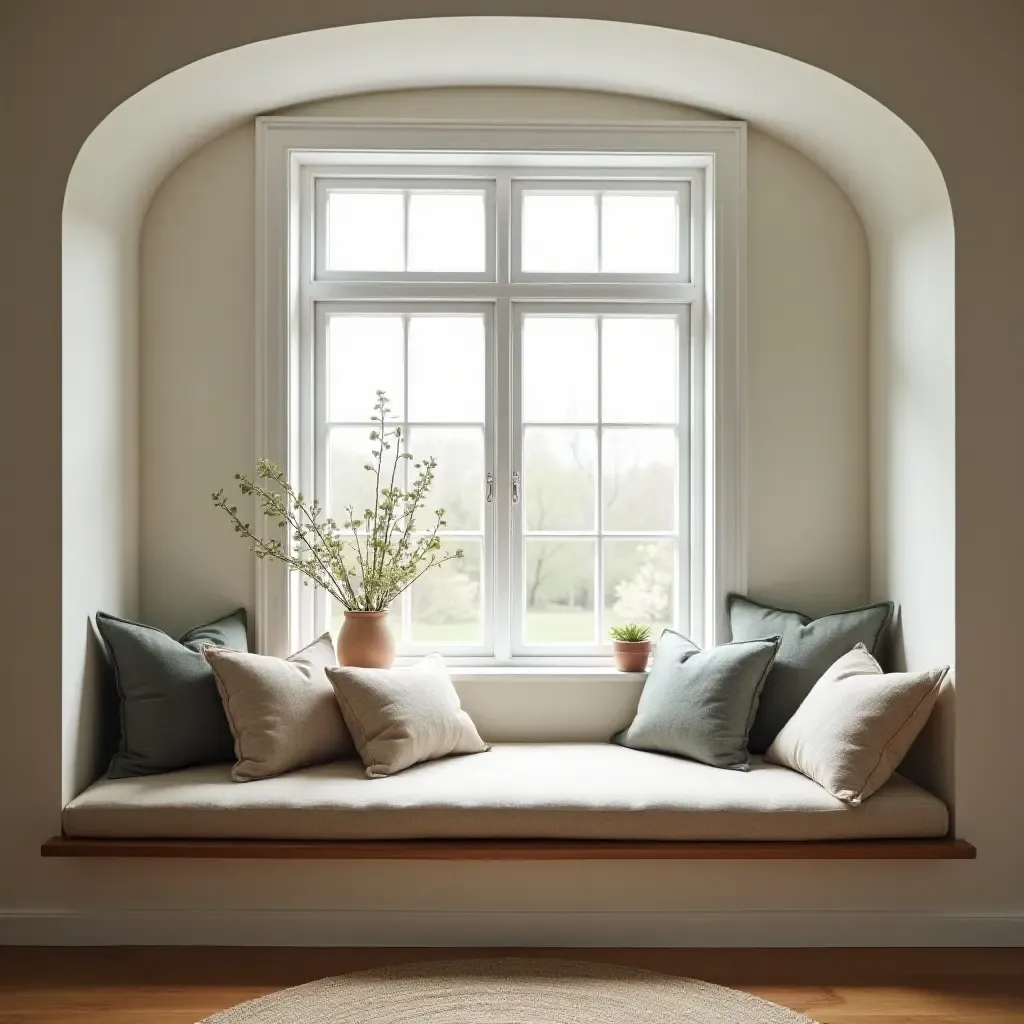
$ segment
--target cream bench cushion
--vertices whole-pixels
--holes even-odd
[[[498,744],[488,753],[420,764],[390,778],[367,780],[359,760],[316,766],[275,778],[243,783],[232,782],[230,765],[208,766],[146,777],[97,781],[63,810],[64,835],[81,838],[365,840],[390,839],[545,838],[549,839],[784,841],[941,837],[948,831],[947,809],[938,798],[898,775],[858,808],[848,806],[799,773],[755,758],[748,773],[728,771],[673,757],[633,750],[608,743]]]
[[[484,755],[426,763],[385,779],[368,779],[358,760],[318,766],[254,782],[231,782],[230,765],[216,765],[136,778],[100,779],[64,809],[65,836],[94,839],[276,839],[299,840],[445,839],[768,840],[915,839],[945,836],[949,822],[943,802],[898,774],[862,806],[852,809],[797,772],[756,759],[750,772],[733,772],[663,755],[634,751],[609,743],[503,743]]]

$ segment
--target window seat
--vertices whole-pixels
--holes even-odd
[[[717,769],[681,759],[631,750],[608,743],[499,743],[489,753],[425,763],[388,779],[367,780],[358,761],[312,767],[269,780],[232,783],[228,764],[139,778],[97,781],[63,811],[63,838],[51,840],[43,852],[52,856],[102,856],[105,841],[122,852],[107,855],[172,856],[209,856],[332,856],[326,845],[342,852],[348,842],[353,856],[389,856],[388,843],[429,857],[430,850],[475,856],[512,857],[516,847],[552,858],[591,848],[605,854],[666,856],[693,843],[692,856],[705,843],[710,857],[718,843],[754,852],[755,848],[854,848],[862,840],[920,840],[924,843],[892,843],[891,856],[955,856],[972,856],[968,844],[946,839],[949,817],[943,801],[898,774],[862,807],[849,808],[802,775],[756,758],[749,773]],[[863,843],[865,856],[885,856],[884,843]]]

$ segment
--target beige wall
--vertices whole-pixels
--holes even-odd
[[[1019,453],[1024,417],[1018,391],[1024,376],[1024,318],[1016,284],[1024,274],[1018,180],[1024,157],[1019,58],[1024,11],[1015,0],[985,0],[937,6],[930,0],[865,0],[855,5],[821,5],[801,0],[691,0],[685,5],[637,0],[627,10],[609,0],[470,0],[440,5],[430,0],[380,0],[339,6],[326,0],[221,0],[216,4],[141,4],[118,0],[15,0],[0,11],[0,87],[4,91],[9,159],[0,162],[5,206],[4,263],[0,281],[5,331],[0,356],[0,414],[9,489],[28,497],[0,505],[0,533],[5,539],[5,672],[0,687],[0,903],[3,935],[25,936],[17,923],[34,910],[115,913],[118,908],[252,908],[508,910],[519,909],[679,912],[684,917],[714,912],[731,928],[749,928],[759,912],[792,917],[835,910],[848,925],[837,937],[855,939],[857,914],[921,923],[917,935],[1019,936],[1024,894],[1020,864],[1024,842],[1016,763],[1024,696],[1016,639],[1023,612],[1019,575],[1024,561],[1024,473]],[[916,130],[935,156],[948,184],[956,225],[956,624],[959,754],[957,797],[964,834],[979,844],[980,860],[964,864],[668,864],[508,865],[55,863],[38,860],[37,843],[56,829],[61,786],[60,694],[61,656],[55,621],[62,603],[61,554],[55,547],[61,494],[61,207],[69,171],[82,142],[111,109],[155,79],[208,54],[259,39],[351,21],[427,16],[442,13],[537,14],[633,20],[737,39],[824,68],[875,97]],[[80,601],[106,599],[103,586]],[[821,940],[837,940],[826,921]]]
[[[865,601],[868,592],[867,381],[867,249],[863,229],[848,199],[813,162],[762,132],[751,129],[748,139],[749,239],[749,567],[751,592],[817,612]],[[254,461],[253,309],[254,127],[246,123],[204,146],[171,173],[153,200],[142,231],[140,609],[145,619],[175,631],[236,604],[253,605],[252,559],[210,506],[209,495]],[[325,116],[673,120],[711,116],[679,106],[623,96],[526,89],[440,89],[347,97],[294,108],[289,113]]]

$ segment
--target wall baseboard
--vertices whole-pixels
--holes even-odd
[[[1024,946],[1024,913],[937,913],[734,911],[441,911],[263,910],[10,910],[0,910],[0,945],[135,945],[523,947],[765,947]]]

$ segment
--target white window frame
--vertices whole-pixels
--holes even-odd
[[[693,175],[704,183],[700,194],[691,189],[692,215],[703,219],[704,252],[691,252],[690,269],[659,286],[675,290],[674,301],[691,302],[693,348],[687,373],[703,385],[690,393],[690,434],[703,432],[703,444],[691,447],[694,494],[686,493],[690,537],[695,538],[689,576],[689,631],[700,644],[718,643],[726,634],[724,595],[746,584],[746,540],[743,484],[745,449],[745,125],[741,122],[649,123],[486,123],[455,121],[375,121],[359,119],[266,117],[256,123],[256,452],[276,461],[300,488],[315,493],[314,346],[301,342],[316,335],[311,311],[316,301],[330,299],[333,282],[314,272],[315,253],[301,244],[304,215],[314,208],[316,181],[327,171],[365,180],[386,173],[420,184],[462,175],[476,186],[496,168],[516,176],[591,180],[611,175],[633,180]],[[314,626],[314,605],[282,564],[258,561],[255,602],[257,651],[283,656],[309,640]],[[548,297],[607,303],[606,283],[616,282],[615,300],[641,304],[651,299],[651,281],[633,283],[633,275],[593,274],[593,281],[567,285],[555,275],[538,283]],[[495,491],[492,536],[508,536],[515,524],[510,497],[511,452],[493,451]],[[510,366],[503,366],[499,344],[490,381],[491,422],[511,417]],[[441,300],[445,275],[402,273],[406,300]],[[485,275],[458,275],[466,301],[493,296],[496,287],[490,261]],[[511,592],[496,589],[491,599],[496,630],[512,628]],[[490,581],[509,579],[508,555],[513,545],[494,545]],[[500,228],[493,244],[496,273],[507,272],[511,241]],[[552,655],[531,661],[545,665],[605,664],[608,658]],[[362,297],[388,299],[388,283],[364,283]],[[494,331],[498,337],[511,337],[512,329],[498,302]],[[515,653],[495,637],[493,665],[506,663]],[[413,154],[418,165],[415,177],[406,172]],[[313,280],[300,299],[297,282]],[[494,202],[509,202],[499,187]]]

